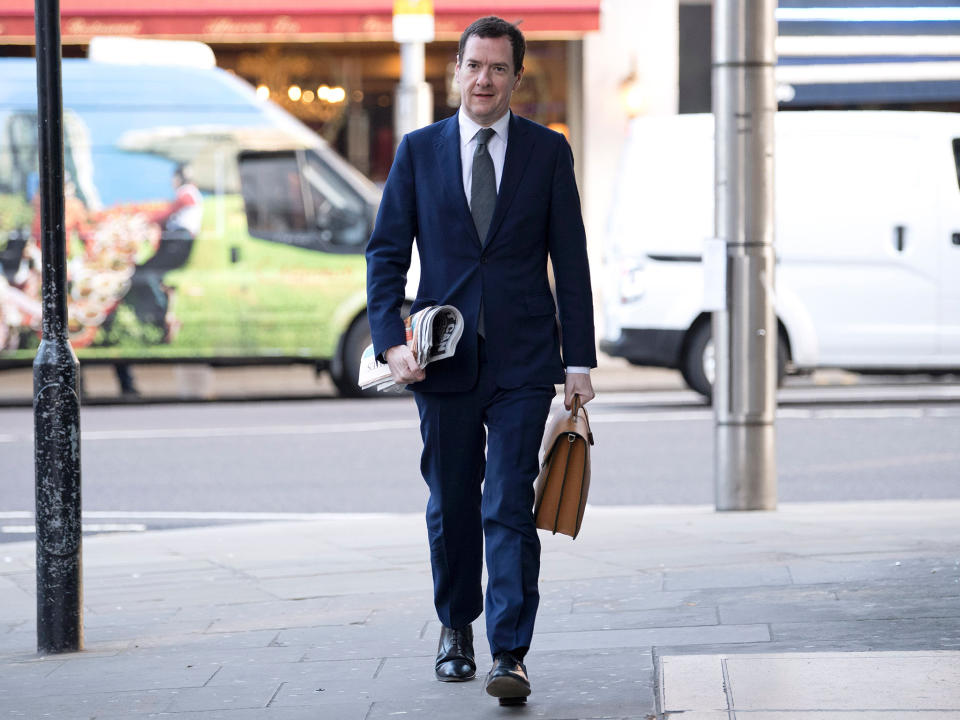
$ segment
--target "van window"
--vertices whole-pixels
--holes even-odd
[[[240,169],[242,190],[249,232],[255,237],[302,246],[310,244],[307,237],[308,225],[303,189],[297,159],[294,153],[257,153],[241,158]]]
[[[370,232],[367,205],[360,195],[313,150],[298,151],[242,152],[239,158],[240,174],[249,232],[255,237],[321,251],[360,252]]]
[[[960,186],[960,138],[955,138],[952,142],[955,163],[955,167],[957,172],[958,186]]]

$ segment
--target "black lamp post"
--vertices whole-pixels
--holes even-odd
[[[42,339],[34,363],[34,384],[38,651],[42,653],[72,652],[83,648],[81,533],[80,404],[78,390],[79,364],[68,339],[67,328],[63,121],[59,0],[35,0],[38,106],[39,171],[41,200],[42,298]]]

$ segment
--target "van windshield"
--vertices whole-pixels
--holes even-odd
[[[369,229],[368,222],[367,205],[354,187],[350,186],[345,178],[328,165],[315,150],[307,150],[303,169],[303,176],[309,187],[316,227],[322,232],[329,233],[327,240],[335,244],[353,246],[365,243]]]
[[[327,164],[327,156],[311,150],[247,151],[240,154],[239,163],[242,190],[250,233],[256,237],[321,251],[359,252],[367,240],[372,219],[372,209],[353,183]]]
[[[952,142],[955,164],[957,175],[958,183],[958,187],[960,187],[960,138],[955,138]]]

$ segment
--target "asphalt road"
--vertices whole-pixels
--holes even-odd
[[[331,399],[276,402],[148,405],[85,408],[82,419],[82,491],[88,531],[112,531],[245,521],[271,517],[297,517],[305,513],[420,512],[427,496],[418,469],[420,442],[412,399],[349,401]],[[778,495],[781,501],[826,501],[901,498],[960,498],[960,400],[888,402],[868,391],[854,401],[838,403],[835,395],[780,404],[777,425]],[[598,444],[593,450],[592,504],[711,504],[713,500],[713,416],[687,392],[608,394],[589,406]],[[29,539],[33,504],[32,410],[24,408],[0,409],[0,542]]]

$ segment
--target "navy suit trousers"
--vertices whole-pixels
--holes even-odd
[[[424,446],[420,468],[430,491],[426,515],[434,585],[434,600],[440,622],[449,627],[460,628],[475,620],[484,608],[481,580],[485,543],[488,579],[485,607],[488,640],[492,654],[530,646],[539,599],[540,544],[533,517],[534,481],[538,473],[538,453],[550,404],[556,390],[552,384],[505,389],[497,387],[481,341],[478,381],[470,391],[455,393],[415,392]]]

